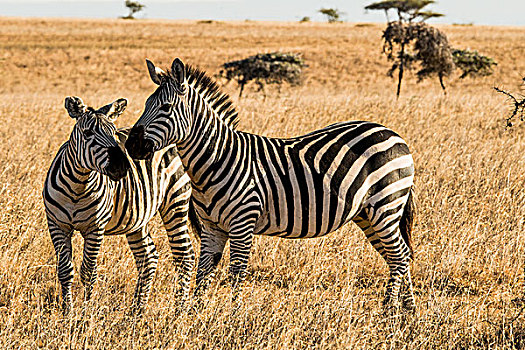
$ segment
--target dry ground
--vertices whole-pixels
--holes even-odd
[[[395,83],[384,75],[389,65],[381,54],[380,39],[382,25],[270,23],[212,23],[157,21],[2,19],[0,26],[0,348],[107,348],[271,349],[338,348],[370,349],[517,348],[525,346],[524,317],[512,299],[522,294],[524,240],[525,124],[510,131],[505,130],[506,99],[492,90],[494,83],[519,92],[520,77],[525,73],[525,27],[442,27],[454,47],[477,49],[499,62],[494,75],[483,79],[448,80],[449,96],[443,96],[436,80],[416,84],[410,75],[397,102],[394,96]],[[46,226],[41,196],[42,184],[49,165],[60,144],[67,139],[73,123],[62,106],[66,95],[77,95],[96,108],[121,96],[131,100],[119,126],[131,125],[140,114],[145,99],[155,88],[147,76],[144,58],[167,67],[175,56],[215,73],[223,61],[274,50],[301,52],[309,65],[303,87],[268,88],[268,98],[249,90],[238,103],[243,130],[274,136],[299,135],[337,121],[361,119],[384,123],[406,138],[415,156],[419,213],[414,239],[416,252],[412,270],[419,305],[415,316],[389,317],[382,312],[381,302],[387,277],[387,267],[360,232],[350,225],[325,238],[292,241],[263,237],[255,239],[248,282],[244,292],[244,306],[232,317],[224,263],[206,308],[202,313],[178,316],[174,309],[174,273],[164,232],[155,221],[154,234],[161,258],[149,307],[142,320],[135,321],[127,317],[137,273],[124,237],[107,237],[99,261],[100,280],[96,284],[93,301],[82,308],[82,289],[77,275],[74,286],[75,308],[71,317],[64,319],[59,308],[54,253]],[[74,240],[77,269],[80,261],[82,240],[77,234]],[[233,83],[224,88],[236,98],[237,90]]]

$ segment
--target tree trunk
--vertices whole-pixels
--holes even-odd
[[[443,76],[440,72],[439,77],[439,81],[443,90],[443,91],[446,96],[447,92],[443,81]]]
[[[402,80],[404,71],[405,57],[404,53],[405,49],[405,44],[403,43],[401,44],[400,57],[399,71],[398,78],[398,82],[396,96],[397,100],[399,98]]]
[[[240,87],[239,100],[242,96],[242,95],[244,87],[244,85],[246,84],[242,83],[241,82]]]

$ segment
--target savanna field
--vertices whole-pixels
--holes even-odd
[[[504,119],[509,113],[509,102],[491,88],[496,85],[518,93],[525,70],[525,27],[441,26],[453,47],[475,49],[499,62],[492,77],[459,80],[457,74],[446,80],[448,95],[444,96],[436,79],[417,84],[414,74],[407,75],[398,101],[395,97],[395,82],[385,75],[389,65],[381,50],[382,25],[295,23],[27,19],[0,18],[0,349],[165,349],[477,349],[525,348],[525,312],[513,299],[523,294],[525,191],[525,124],[519,123],[507,131]],[[167,69],[175,56],[217,75],[222,63],[259,53],[277,51],[301,53],[307,64],[301,87],[266,87],[266,98],[250,85],[239,101],[235,82],[223,86],[238,106],[241,130],[277,137],[299,135],[343,120],[368,120],[384,124],[399,133],[408,142],[415,159],[418,214],[413,236],[415,257],[411,267],[418,308],[414,315],[385,313],[381,304],[388,276],[387,266],[353,223],[323,238],[307,240],[285,240],[269,237],[256,237],[241,308],[232,315],[226,258],[220,265],[217,278],[208,295],[206,308],[198,313],[176,313],[176,269],[171,263],[167,237],[158,219],[151,226],[160,259],[148,308],[139,320],[129,314],[137,273],[125,236],[105,237],[99,260],[99,278],[91,301],[83,305],[83,291],[78,273],[82,256],[82,238],[78,233],[73,238],[76,273],[73,286],[74,307],[71,315],[64,318],[60,306],[55,254],[47,228],[41,194],[45,174],[60,145],[66,141],[74,123],[64,108],[64,97],[77,94],[90,106],[98,107],[124,96],[130,101],[117,126],[131,126],[140,115],[146,98],[155,88],[146,71],[145,57]]]

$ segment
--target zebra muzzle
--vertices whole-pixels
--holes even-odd
[[[151,159],[153,155],[153,151],[154,147],[153,141],[144,138],[144,126],[134,126],[131,130],[128,138],[125,144],[125,146],[130,156],[134,159]]]
[[[109,163],[106,169],[106,173],[110,178],[110,179],[114,181],[118,181],[124,177],[125,177],[130,167],[129,162],[124,152],[118,147],[111,147],[108,149]]]

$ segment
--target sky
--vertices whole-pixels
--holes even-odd
[[[136,17],[154,19],[198,19],[231,20],[296,21],[307,15],[313,21],[324,21],[323,16],[317,12],[321,8],[335,8],[345,13],[343,19],[350,22],[385,22],[383,11],[365,11],[363,7],[375,0],[233,0],[138,0],[147,7]],[[429,23],[442,23],[525,26],[525,0],[438,0],[435,4],[427,6],[429,10],[444,13],[446,17],[429,20]],[[0,16],[106,18],[114,18],[126,15],[127,11],[122,0],[93,0],[89,1],[61,0],[0,0]]]

